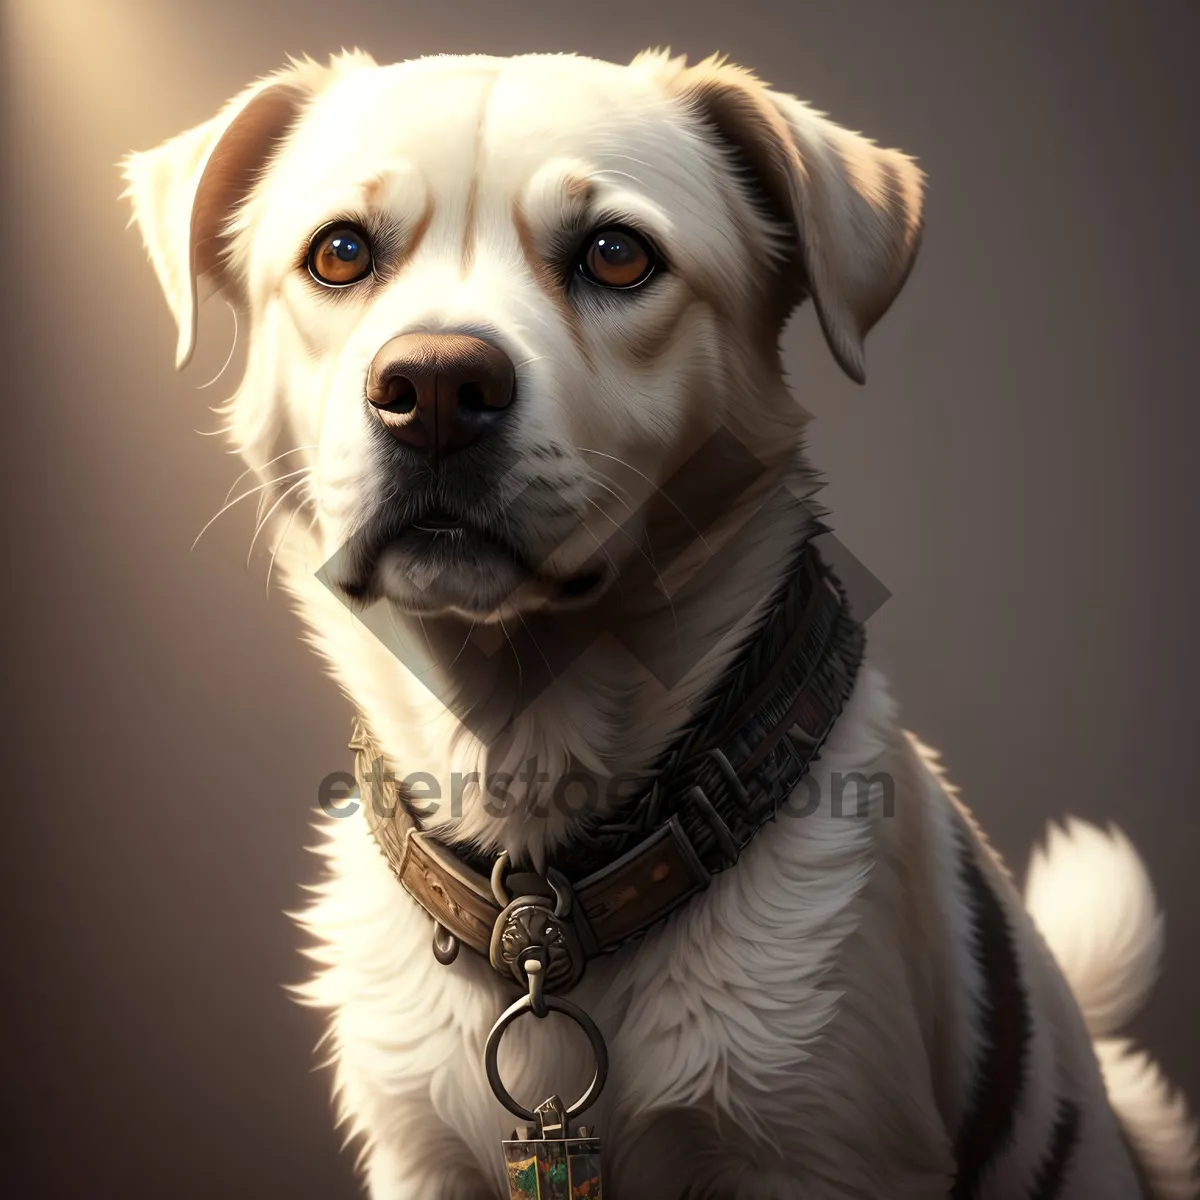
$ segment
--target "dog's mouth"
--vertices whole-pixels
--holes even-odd
[[[465,516],[439,507],[433,507],[413,517],[400,526],[392,540],[446,555],[481,553],[496,551],[506,553],[518,565],[526,565],[524,555],[507,536],[490,526],[476,523]]]
[[[339,588],[356,605],[385,597],[403,610],[417,614],[454,612],[481,619],[507,607],[522,608],[531,600],[563,609],[585,605],[601,592],[608,577],[603,569],[589,567],[564,579],[545,576],[507,528],[443,506],[430,506],[354,538],[345,550]]]

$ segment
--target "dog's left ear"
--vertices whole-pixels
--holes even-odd
[[[218,115],[148,151],[131,154],[121,164],[130,200],[154,269],[178,328],[176,367],[181,370],[191,358],[195,342],[199,281],[227,288],[231,283],[224,254],[229,242],[229,222],[308,100],[340,70],[357,65],[374,65],[368,56],[356,51],[334,57],[328,67],[306,58],[253,83],[227,103]]]
[[[771,210],[794,230],[797,241],[789,279],[782,279],[787,312],[807,292],[812,295],[828,345],[845,372],[858,383],[865,381],[863,338],[893,302],[911,270],[920,239],[924,175],[907,155],[880,148],[863,136],[845,130],[793,97],[770,90],[747,71],[712,58],[689,68],[680,61],[658,58],[672,92],[688,105],[749,167]]]

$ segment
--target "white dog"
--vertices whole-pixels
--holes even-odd
[[[375,1200],[498,1197],[519,1186],[499,1146],[514,1128],[480,1061],[501,1011],[587,1013],[608,1043],[608,1082],[589,1114],[603,1140],[605,1189],[619,1200],[931,1197],[1082,1199],[1195,1196],[1195,1128],[1152,1062],[1112,1036],[1142,1002],[1157,968],[1162,926],[1143,867],[1123,836],[1072,821],[1034,859],[1025,906],[925,746],[901,731],[883,679],[861,661],[862,631],[808,539],[819,530],[802,444],[806,415],[783,384],[777,339],[789,313],[810,298],[838,363],[861,381],[864,337],[901,289],[918,247],[923,179],[917,167],[728,64],[645,53],[625,67],[572,56],[436,57],[381,68],[357,52],[292,65],[248,87],[210,120],[124,163],[133,210],[179,330],[178,365],[192,355],[200,282],[221,290],[249,320],[247,374],[228,407],[229,435],[259,481],[282,575],[318,648],[357,709],[361,808],[345,799],[324,848],[330,871],[302,922],[320,940],[305,1000],[328,1010],[337,1097]],[[496,1068],[516,1107],[584,1090],[594,1051],[569,1020],[513,1021]],[[549,1135],[564,1117],[553,1104],[536,1114]]]

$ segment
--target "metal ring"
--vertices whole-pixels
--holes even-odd
[[[452,933],[439,923],[435,921],[432,942],[432,948],[435,959],[442,965],[447,966],[454,962],[459,952],[460,946],[459,939]]]
[[[599,1027],[581,1008],[556,995],[548,994],[543,997],[547,1009],[561,1013],[577,1023],[587,1034],[596,1062],[594,1075],[584,1094],[565,1110],[567,1118],[575,1118],[593,1104],[604,1087],[608,1070],[607,1048]],[[522,997],[501,1014],[489,1033],[484,1049],[484,1066],[488,1081],[496,1097],[509,1112],[531,1123],[536,1123],[538,1118],[535,1112],[519,1104],[508,1091],[501,1080],[497,1063],[499,1045],[508,1026],[524,1013],[532,1010],[532,998],[527,995]]]
[[[497,857],[493,865],[490,878],[490,882],[493,895],[498,905],[503,909],[511,902],[511,897],[503,883],[504,876],[508,868],[510,857],[508,851],[504,850]]]

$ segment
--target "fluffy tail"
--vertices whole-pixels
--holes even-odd
[[[1157,977],[1163,944],[1163,923],[1145,867],[1126,837],[1113,826],[1106,831],[1072,817],[1063,826],[1049,825],[1045,846],[1034,848],[1026,883],[1026,905],[1068,981],[1092,1035],[1111,1104],[1137,1156],[1155,1197],[1161,1200],[1192,1200],[1200,1195],[1198,1133],[1183,1096],[1170,1085],[1152,1059],[1115,1035],[1143,1005]]]

